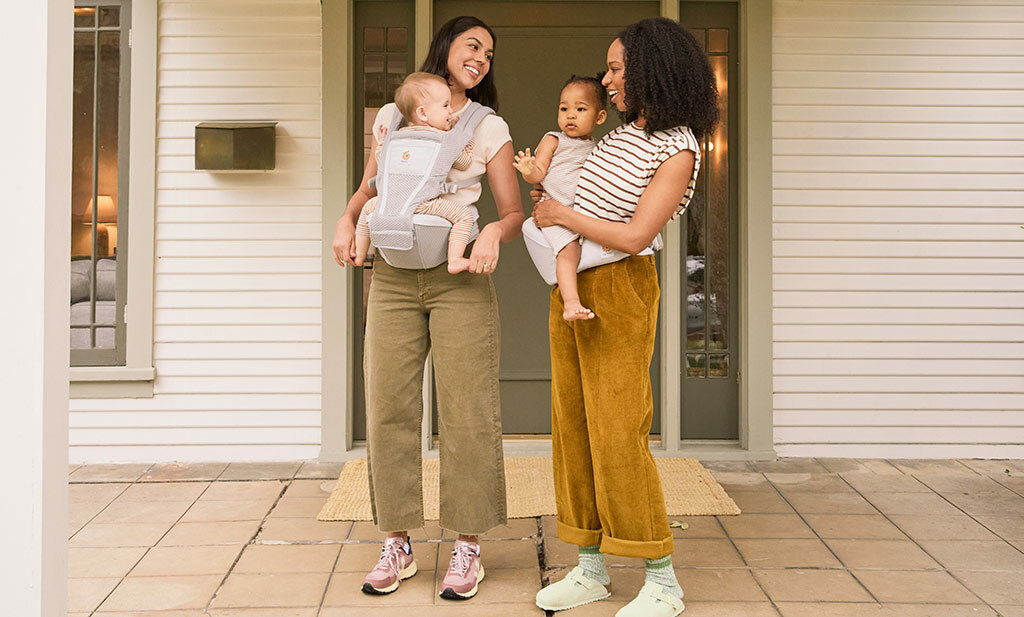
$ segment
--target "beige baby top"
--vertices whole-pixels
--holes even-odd
[[[512,142],[508,126],[504,120],[495,114],[490,114],[475,129],[472,139],[474,143],[471,162],[466,170],[451,170],[447,177],[447,182],[457,182],[485,174],[487,164],[505,143]],[[389,103],[379,110],[373,124],[373,134],[379,144],[383,142],[385,134],[397,110],[395,103]],[[474,204],[479,199],[482,189],[480,183],[461,189],[455,193],[454,199],[464,204]],[[465,108],[464,106],[456,115],[460,114]]]

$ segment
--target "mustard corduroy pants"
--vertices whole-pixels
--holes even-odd
[[[563,541],[582,546],[599,545],[602,554],[654,559],[674,552],[660,478],[648,444],[654,409],[649,372],[654,346],[660,292],[654,256],[633,256],[624,260],[581,272],[577,278],[581,302],[596,313],[596,318],[568,323],[562,318],[563,304],[557,287],[552,290],[549,319],[552,373],[552,428],[558,535]]]

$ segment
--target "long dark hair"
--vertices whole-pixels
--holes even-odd
[[[699,140],[712,131],[718,119],[718,93],[715,78],[707,58],[691,33],[677,22],[666,18],[648,18],[628,26],[618,36],[625,48],[625,120],[632,121],[643,115],[645,119],[645,132],[649,133],[678,126],[688,126]]]
[[[492,29],[479,19],[472,16],[460,16],[452,19],[441,26],[431,42],[427,56],[420,70],[438,75],[447,80],[451,77],[448,68],[448,60],[451,43],[462,33],[474,27],[480,27],[486,30],[491,37],[496,48],[496,37]],[[498,111],[498,96],[494,81],[494,58],[492,57],[489,70],[478,85],[466,91],[466,95],[470,99]]]

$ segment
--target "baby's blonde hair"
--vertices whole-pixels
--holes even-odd
[[[427,87],[429,83],[434,82],[447,88],[448,84],[443,78],[433,73],[421,72],[414,72],[407,76],[400,86],[395,91],[395,102],[398,109],[407,122],[412,122],[416,121],[415,112],[416,108],[420,105],[429,94]]]

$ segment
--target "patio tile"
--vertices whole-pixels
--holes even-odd
[[[578,546],[564,542],[556,538],[544,537],[545,564],[550,567],[557,566],[575,566],[578,562]]]
[[[955,460],[949,459],[891,459],[890,462],[905,473],[913,475],[920,474],[963,474],[967,475],[976,473],[974,471]]]
[[[293,478],[301,466],[300,462],[268,462],[264,463],[231,463],[220,476],[219,480],[285,480]]]
[[[827,473],[827,469],[819,463],[814,458],[789,458],[772,461],[755,462],[754,466],[757,471],[768,473]]]
[[[381,552],[381,545],[376,543],[349,543],[341,545],[341,553],[333,567],[335,572],[360,572],[364,575],[378,562]],[[438,562],[438,543],[417,543],[411,546],[419,571],[432,571],[436,569]],[[485,561],[485,571],[491,567],[490,558]],[[442,567],[447,567],[447,552]]]
[[[1004,474],[1007,469],[1011,471],[1011,473],[1016,472],[1024,473],[1024,460],[1000,459],[985,460],[965,459],[957,459],[957,462],[967,467],[980,474]]]
[[[1024,606],[994,605],[993,607],[998,613],[999,617],[1024,617]]]
[[[111,612],[103,610],[93,613],[93,617],[211,617],[204,609],[186,609],[184,610],[156,611],[117,611]]]
[[[685,601],[685,612],[688,617],[778,617],[779,613],[767,602],[695,602]],[[610,617],[615,613],[609,613]]]
[[[738,539],[734,542],[749,567],[762,568],[820,568],[841,567],[839,562],[819,539]]]
[[[745,569],[676,569],[676,575],[685,592],[684,602],[762,602],[768,600],[749,571]],[[612,583],[614,589],[624,591],[622,599],[627,602],[632,599],[643,584],[644,570],[637,567],[635,571],[635,583],[624,590],[615,578]]]
[[[264,481],[227,481],[219,480],[211,485],[202,495],[201,500],[256,500],[277,499],[285,488],[286,484],[278,480]]]
[[[673,554],[673,566],[678,567],[741,567],[745,565],[742,559],[730,541],[726,539],[676,539],[675,544],[675,550]]]
[[[290,607],[319,606],[328,582],[329,574],[325,572],[245,574],[232,572],[228,577],[214,599],[212,605],[218,607],[272,607],[279,606]]]
[[[175,482],[173,483],[136,483],[129,487],[118,499],[125,501],[142,501],[146,502],[163,501],[195,501],[210,486],[210,482]]]
[[[535,564],[533,568],[492,568],[489,561],[485,563],[485,582],[480,585],[478,593],[472,600],[473,604],[487,604],[504,603],[521,604],[534,603],[537,591],[541,589],[539,572]],[[435,574],[435,589],[440,593],[442,581],[446,573],[446,567],[438,568]],[[434,605],[447,606],[453,602],[438,598],[434,598]]]
[[[804,518],[813,530],[822,538],[853,539],[905,539],[905,535],[894,525],[881,515],[810,514],[806,514]]]
[[[776,604],[784,617],[866,617],[996,617],[996,613],[983,604],[963,605],[919,604],[833,603],[786,603]]]
[[[97,515],[94,520],[98,523],[173,523],[179,519],[192,503],[191,501],[134,501],[118,498]]]
[[[720,518],[721,524],[730,537],[735,538],[815,538],[814,533],[797,514],[749,514],[745,513],[737,516]]]
[[[481,544],[481,558],[488,576],[494,570],[512,568],[520,569],[539,568],[536,542],[532,540],[508,540],[506,541],[493,541]],[[453,542],[442,542],[439,547],[438,568],[446,571],[453,547]]]
[[[961,570],[949,572],[959,581],[983,600],[991,605],[999,604],[1024,605],[1024,585],[1021,585],[1021,574],[1017,572],[988,572]]]
[[[1001,537],[1008,539],[1024,539],[1024,515],[1013,516],[1001,515],[979,515],[974,517],[977,521]]]
[[[961,510],[952,505],[940,496],[933,493],[863,493],[863,496],[884,514],[889,515],[909,514],[918,515],[952,516],[962,514]]]
[[[964,492],[975,493],[1002,492],[1007,489],[993,479],[984,475],[942,474],[916,474],[916,478],[934,491],[941,494],[950,493],[960,493]]]
[[[899,514],[890,516],[891,520],[910,537],[917,541],[928,540],[997,540],[996,536],[972,518],[963,514],[948,516],[911,515]]]
[[[832,493],[853,492],[851,486],[838,475],[830,473],[765,473],[766,478],[783,494],[812,492],[821,493]]]
[[[773,487],[763,473],[750,471],[736,472],[717,471],[712,474],[716,481],[730,494],[734,491],[740,491],[763,490],[772,491]]]
[[[755,570],[753,574],[772,600],[778,602],[871,602],[872,599],[864,589],[848,572],[841,570],[809,570],[787,569],[785,570]]]
[[[69,612],[84,612],[88,614],[95,609],[120,582],[121,578],[74,578],[68,580],[68,593],[67,600]]]
[[[262,520],[267,516],[275,502],[271,500],[242,501],[238,500],[232,501],[204,500],[195,501],[181,518],[181,522],[209,522]]]
[[[146,552],[146,547],[123,547],[121,548],[69,548],[68,553],[69,560],[68,571],[69,578],[100,578],[123,577],[139,560]]]
[[[777,602],[777,606],[782,617],[820,617],[824,616],[831,617],[892,617],[885,614],[885,608],[880,604],[872,602],[852,603],[796,602]]]
[[[286,499],[293,498],[311,498],[315,497],[325,499],[329,497],[333,487],[333,483],[320,479],[302,479],[300,480],[294,480],[290,482],[282,498]]]
[[[335,566],[342,545],[335,544],[331,545],[247,545],[232,571],[236,573],[289,573],[330,572]]]
[[[716,472],[720,471],[727,472],[750,472],[755,471],[753,463],[748,461],[702,461],[698,461],[709,471]]]
[[[129,484],[123,483],[111,483],[107,484],[72,484],[68,486],[68,498],[69,504],[73,504],[87,502],[100,502],[109,503],[128,488]]]
[[[862,493],[931,493],[930,489],[913,476],[903,475],[859,474],[860,473],[848,474],[844,473],[840,476],[855,489]]]
[[[850,540],[835,539],[825,541],[847,568],[914,569],[940,568],[938,564],[914,543],[908,540]]]
[[[876,514],[877,512],[865,499],[856,493],[793,493],[786,496],[790,504],[801,514]]]
[[[843,459],[817,458],[820,464],[831,472],[836,473],[863,473],[893,475],[903,475],[903,472],[887,461],[879,459]]]
[[[223,580],[223,575],[210,576],[134,577],[125,578],[121,583],[101,606],[101,611],[153,611],[183,609],[200,609],[205,607]]]
[[[971,515],[1014,515],[1024,512],[1024,498],[1003,487],[1000,492],[970,493],[947,493],[943,496],[956,506]]]
[[[83,465],[69,475],[69,483],[110,482],[133,482],[139,479],[149,468],[151,464],[129,464],[127,465]]]
[[[170,547],[158,546],[152,548],[130,573],[129,577],[145,576],[150,577],[173,576],[222,575],[227,574],[242,548],[238,546],[204,546]]]
[[[1012,476],[1014,477],[1002,476],[993,476],[993,479],[1002,485],[1020,495],[1024,495],[1024,475]]]
[[[305,497],[283,498],[279,500],[270,512],[268,516],[272,518],[300,518],[315,519],[327,501],[327,496],[323,497]]]
[[[71,538],[68,547],[147,547],[155,545],[171,526],[169,523],[89,523]]]
[[[313,607],[292,607],[284,608],[280,607],[270,608],[220,608],[212,607],[207,612],[203,612],[201,617],[317,617],[317,608]],[[164,617],[161,615],[154,615],[151,617]],[[141,615],[137,617],[149,617]],[[108,617],[104,615],[101,617]]]
[[[349,540],[370,541],[382,542],[385,534],[379,531],[376,526],[372,522],[364,521],[360,521],[353,524]],[[442,538],[443,532],[436,520],[434,521],[426,521],[424,527],[419,529],[408,530],[411,541],[438,540]]]
[[[463,603],[456,603],[451,601],[439,600],[443,605],[415,607],[416,617],[502,617],[541,616],[545,614],[531,602],[512,604],[507,603],[479,604],[474,600]],[[367,607],[323,607],[318,617],[367,617]],[[404,606],[389,606],[371,608],[373,617],[408,617],[412,608]],[[585,617],[599,617],[602,613],[592,613]]]
[[[251,540],[259,528],[259,521],[232,521],[230,522],[180,522],[170,529],[166,536],[159,542],[159,546],[182,546],[205,545],[246,544]]]
[[[924,541],[919,544],[947,569],[991,570],[998,571],[1021,571],[1020,585],[1024,585],[1024,554],[1005,542],[1001,541],[980,541],[939,540],[935,541]]]
[[[266,520],[257,540],[261,543],[296,542],[306,543],[335,542],[344,540],[348,537],[352,524],[348,522],[321,522],[313,519],[291,518],[272,518]]]
[[[688,525],[685,529],[678,527],[671,527],[674,538],[722,538],[726,537],[726,533],[719,520],[729,520],[736,517],[730,516],[715,517],[713,516],[690,516],[688,517],[670,517],[670,523],[677,521]]]
[[[169,482],[192,481],[213,481],[227,468],[227,463],[188,463],[174,462],[153,465],[147,472],[143,474],[139,481],[144,482]]]
[[[793,513],[793,508],[779,494],[774,491],[747,491],[745,492],[734,492],[729,495],[734,501],[743,513]],[[724,516],[719,520],[725,520]]]
[[[491,540],[514,539],[536,538],[539,533],[536,518],[527,518],[523,519],[509,519],[507,524],[496,527],[481,536],[480,539],[487,541]],[[456,538],[456,534],[449,530],[444,530],[444,539]]]
[[[363,593],[361,587],[365,572],[336,572],[331,576],[322,606],[355,607],[373,607],[373,615],[377,616],[379,610],[397,606],[406,607],[412,606],[427,607],[434,605],[435,589],[434,571],[419,572],[411,578],[402,582],[400,592],[383,596],[374,596]],[[363,608],[363,614],[369,611]],[[406,608],[405,616],[409,614]]]
[[[326,479],[337,480],[345,463],[322,463],[314,461],[304,461],[295,476],[296,479]]]
[[[106,502],[78,502],[80,503],[69,504],[68,519],[68,537],[73,535],[88,523],[108,505]]]

